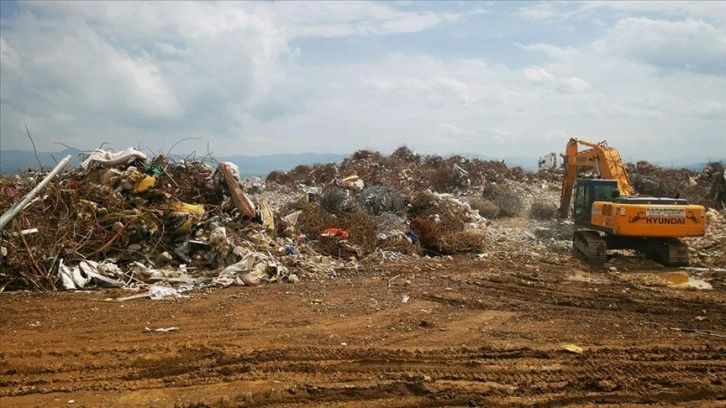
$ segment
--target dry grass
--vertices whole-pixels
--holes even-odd
[[[416,217],[411,220],[411,229],[418,237],[420,245],[424,250],[438,252],[438,243],[443,234],[443,232],[440,225],[431,219],[420,217]]]
[[[386,251],[393,251],[408,255],[415,254],[420,254],[421,250],[420,246],[414,244],[407,239],[403,237],[396,237],[394,238],[390,238],[383,240],[378,240],[377,248]]]
[[[445,255],[451,255],[459,253],[481,253],[485,248],[485,236],[482,231],[472,230],[464,230],[444,234],[439,240],[437,244],[438,252]]]
[[[554,217],[558,208],[556,204],[549,202],[536,202],[532,204],[530,211],[530,218],[538,220],[546,220],[550,219]]]
[[[377,240],[377,226],[375,220],[361,210],[354,211],[347,213],[333,214],[323,210],[319,206],[308,203],[299,202],[296,208],[303,211],[299,221],[300,231],[308,237],[314,249],[322,253],[334,256],[338,256],[341,247],[338,243],[342,238],[334,237],[321,237],[320,235],[326,228],[339,228],[347,231],[349,235],[347,242],[359,248],[366,253],[372,251],[376,248]]]
[[[441,166],[433,172],[430,178],[430,183],[431,189],[437,192],[444,193],[449,191],[453,187],[452,178],[452,168],[448,166]]]
[[[484,197],[489,199],[498,209],[498,216],[501,217],[510,218],[517,217],[523,209],[524,205],[522,198],[519,194],[505,187],[494,186],[490,187],[488,185],[484,192]]]
[[[497,217],[499,213],[499,207],[491,201],[478,197],[468,197],[466,201],[468,202],[471,208],[479,211],[479,215],[485,218],[489,219],[493,219]]]

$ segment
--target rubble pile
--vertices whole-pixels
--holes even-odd
[[[561,174],[533,173],[503,163],[460,157],[419,156],[403,145],[389,156],[361,149],[342,162],[296,167],[289,172],[275,171],[266,176],[242,179],[233,163],[217,163],[211,158],[200,160],[175,160],[162,156],[151,158],[133,148],[117,153],[97,149],[85,158],[80,168],[57,175],[0,230],[0,289],[78,289],[96,285],[147,290],[142,297],[180,296],[189,289],[210,286],[251,285],[337,275],[342,269],[358,269],[366,262],[414,257],[471,254],[482,259],[493,256],[526,261],[546,257],[548,252],[564,253],[571,245],[572,224],[554,219],[560,196]],[[710,229],[707,236],[693,241],[694,250],[703,265],[725,261],[723,207],[726,184],[723,164],[712,163],[701,173],[660,169],[642,162],[631,166],[634,183],[641,193],[667,195],[672,192],[710,207]],[[0,212],[5,212],[37,186],[48,174],[29,172],[0,179]]]
[[[717,211],[712,208],[706,211],[706,217],[707,227],[705,235],[702,237],[686,239],[691,251],[691,258],[699,259],[698,266],[723,268],[726,264],[726,210]]]
[[[726,175],[724,164],[720,162],[709,162],[700,173],[687,169],[664,169],[643,160],[628,166],[628,172],[631,183],[639,194],[660,197],[674,197],[687,198],[689,202],[696,203],[719,210],[726,208]]]
[[[267,182],[285,185],[303,184],[308,185],[317,185],[335,180],[342,176],[356,175],[368,185],[377,185],[411,191],[430,190],[441,193],[471,190],[480,191],[489,183],[500,183],[510,181],[525,181],[530,175],[520,167],[509,167],[502,161],[487,161],[476,159],[470,159],[456,155],[446,158],[439,156],[420,156],[404,146],[394,151],[390,156],[385,156],[378,152],[365,150],[357,151],[339,165],[331,164],[318,164],[311,166],[299,166],[288,172],[275,171],[268,175]]]

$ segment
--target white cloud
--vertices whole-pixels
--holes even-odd
[[[544,82],[548,82],[554,80],[554,76],[545,69],[541,67],[527,67],[522,70],[523,75],[530,81],[537,83]]]
[[[477,132],[472,131],[463,129],[452,124],[446,123],[438,123],[436,126],[438,130],[447,136],[458,136],[456,137],[462,136],[467,137],[476,136]]]
[[[726,120],[726,102],[724,101],[713,100],[703,101],[700,105],[697,105],[691,108],[691,111],[693,115],[709,119],[713,119]]]
[[[288,84],[285,66],[294,58],[283,31],[263,12],[248,11],[228,3],[141,3],[131,8],[126,3],[72,3],[29,3],[32,12],[25,11],[14,21],[3,21],[3,53],[12,56],[3,63],[2,88],[3,104],[9,107],[3,112],[2,134],[11,134],[19,124],[15,117],[31,115],[39,134],[53,135],[55,141],[72,136],[78,129],[42,127],[40,117],[54,111],[77,119],[77,123],[92,129],[97,122],[138,139],[145,129],[152,129],[158,144],[167,145],[185,136],[211,132],[222,137],[237,136],[250,120],[268,120],[298,114],[304,92]],[[13,71],[5,68],[12,63],[21,68]],[[3,139],[3,146],[21,141]],[[287,97],[280,97],[281,86],[288,92]],[[50,148],[48,139],[43,147]]]
[[[510,45],[516,55],[544,53],[548,59],[534,58],[513,69],[503,63],[501,41],[477,43],[475,51],[464,48],[482,34],[464,20],[473,13],[455,7],[448,12],[417,11],[397,3],[322,2],[230,3],[111,3],[32,3],[19,3],[20,16],[3,22],[0,38],[0,104],[2,148],[27,148],[22,125],[28,122],[40,149],[55,149],[54,140],[85,149],[110,140],[116,149],[138,144],[164,148],[185,137],[203,137],[176,149],[205,151],[207,142],[217,154],[237,153],[254,154],[310,151],[347,152],[366,147],[388,152],[405,143],[421,153],[474,152],[497,155],[537,155],[562,149],[568,135],[610,142],[624,152],[647,153],[652,159],[689,148],[693,154],[717,151],[709,143],[723,136],[726,75],[713,75],[723,28],[710,20],[661,21],[651,18],[604,19],[597,40],[574,46],[523,35]],[[428,49],[428,54],[398,42],[387,43],[387,34],[410,33],[404,38],[424,42],[429,37],[410,34],[449,24],[450,32],[441,31],[447,38],[462,30],[466,38],[456,41],[458,58],[447,57],[449,50]],[[348,61],[345,52],[310,62],[299,57],[310,43],[329,45],[331,54],[356,42],[379,51],[375,56],[359,55]],[[563,7],[560,3],[545,3],[540,14]],[[700,143],[691,143],[684,135],[698,135]],[[642,140],[658,140],[644,150]],[[570,19],[588,17],[583,10]]]
[[[647,1],[593,1],[583,2],[576,4],[582,9],[581,13],[589,15],[595,15],[599,13],[614,12],[620,15],[647,14],[651,15],[660,14],[667,17],[707,19],[715,19],[722,20],[726,19],[726,10],[720,2],[716,1]]]
[[[49,29],[47,24],[32,16],[27,15],[18,22],[14,31],[4,41],[23,44],[17,47],[7,46],[11,51],[10,63],[17,68],[8,72],[2,77],[3,89],[11,94],[18,93],[24,95],[42,85],[45,89],[43,97],[48,102],[57,104],[60,110],[79,108],[108,117],[123,113],[138,118],[168,118],[181,114],[181,109],[172,90],[160,73],[158,65],[145,55],[132,55],[126,50],[116,48],[101,38],[82,21],[72,21]],[[57,31],[63,31],[63,38],[56,35]],[[41,81],[40,85],[28,81]]]
[[[16,52],[8,45],[4,38],[0,37],[0,66],[2,66],[2,69],[8,71],[16,71],[19,66],[18,56]]]
[[[581,78],[576,76],[569,77],[564,82],[565,89],[572,92],[583,92],[588,90],[592,87],[588,82]]]
[[[454,22],[464,18],[466,14],[447,12],[439,13],[427,11],[422,12],[403,10],[381,2],[284,2],[273,4],[269,6],[292,37],[336,37],[357,35],[358,36],[378,36],[397,33],[410,33],[422,31],[438,25]]]
[[[573,47],[558,47],[553,45],[539,42],[541,43],[537,43],[528,45],[517,43],[516,46],[522,49],[530,51],[538,51],[543,53],[547,55],[552,58],[563,58],[576,52],[577,50]]]
[[[556,89],[562,92],[573,93],[577,93],[589,91],[592,87],[586,80],[578,76],[561,77],[557,77],[549,72],[548,70],[542,67],[527,67],[522,70],[522,74],[526,79],[534,84],[536,84],[550,87],[550,89]]]
[[[691,20],[675,21],[652,20],[647,18],[625,18],[618,21],[608,32],[606,37],[602,40],[597,42],[595,46],[604,52],[625,55],[636,60],[662,68],[685,69],[715,73],[726,74],[726,30],[717,28],[702,21]]]
[[[726,22],[726,8],[718,1],[596,1],[568,2],[545,1],[541,2],[531,2],[515,11],[515,16],[528,21],[540,21],[558,23],[570,20],[583,20],[589,18],[597,19],[603,16],[621,17],[625,15],[659,15],[671,17],[675,16],[680,18],[687,17],[705,19],[715,19]]]
[[[585,14],[586,11],[579,9],[573,9],[571,8],[568,10],[553,2],[548,1],[546,2],[542,2],[532,3],[526,6],[520,8],[516,11],[515,15],[525,20],[536,21],[562,21]]]
[[[361,78],[362,82],[377,89],[385,91],[412,91],[424,93],[430,93],[432,92],[444,94],[465,97],[467,86],[463,83],[455,78],[442,76],[423,78],[398,78],[384,77],[380,75],[369,79],[365,77]]]

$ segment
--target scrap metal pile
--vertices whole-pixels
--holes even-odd
[[[59,173],[0,230],[0,290],[37,289],[77,289],[100,286],[131,288],[139,292],[132,297],[160,298],[180,295],[191,288],[222,287],[335,276],[343,269],[362,269],[367,262],[469,253],[480,256],[489,246],[498,245],[492,234],[502,232],[491,224],[500,218],[530,215],[534,219],[549,220],[554,216],[560,187],[559,174],[527,172],[518,167],[509,168],[502,162],[453,157],[419,156],[402,146],[388,157],[372,151],[358,151],[341,163],[299,166],[288,172],[274,171],[265,179],[256,176],[242,180],[235,164],[203,160],[175,160],[162,156],[150,158],[136,149],[115,153],[98,149],[86,157],[79,169]],[[633,168],[632,176],[655,181],[659,188],[667,190],[674,179],[681,184],[673,188],[692,201],[713,207],[714,229],[701,245],[715,261],[723,260],[723,244],[712,244],[723,235],[723,216],[717,212],[726,200],[723,164],[713,163],[701,174],[681,170],[676,173],[639,164]],[[44,179],[48,173],[25,172],[16,176],[0,178],[0,212],[7,212]],[[536,239],[555,239],[539,232]]]

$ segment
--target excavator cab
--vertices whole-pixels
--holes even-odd
[[[620,196],[616,180],[594,179],[578,179],[576,184],[575,191],[573,217],[576,225],[587,225],[591,224],[592,206],[593,201],[612,201]]]

